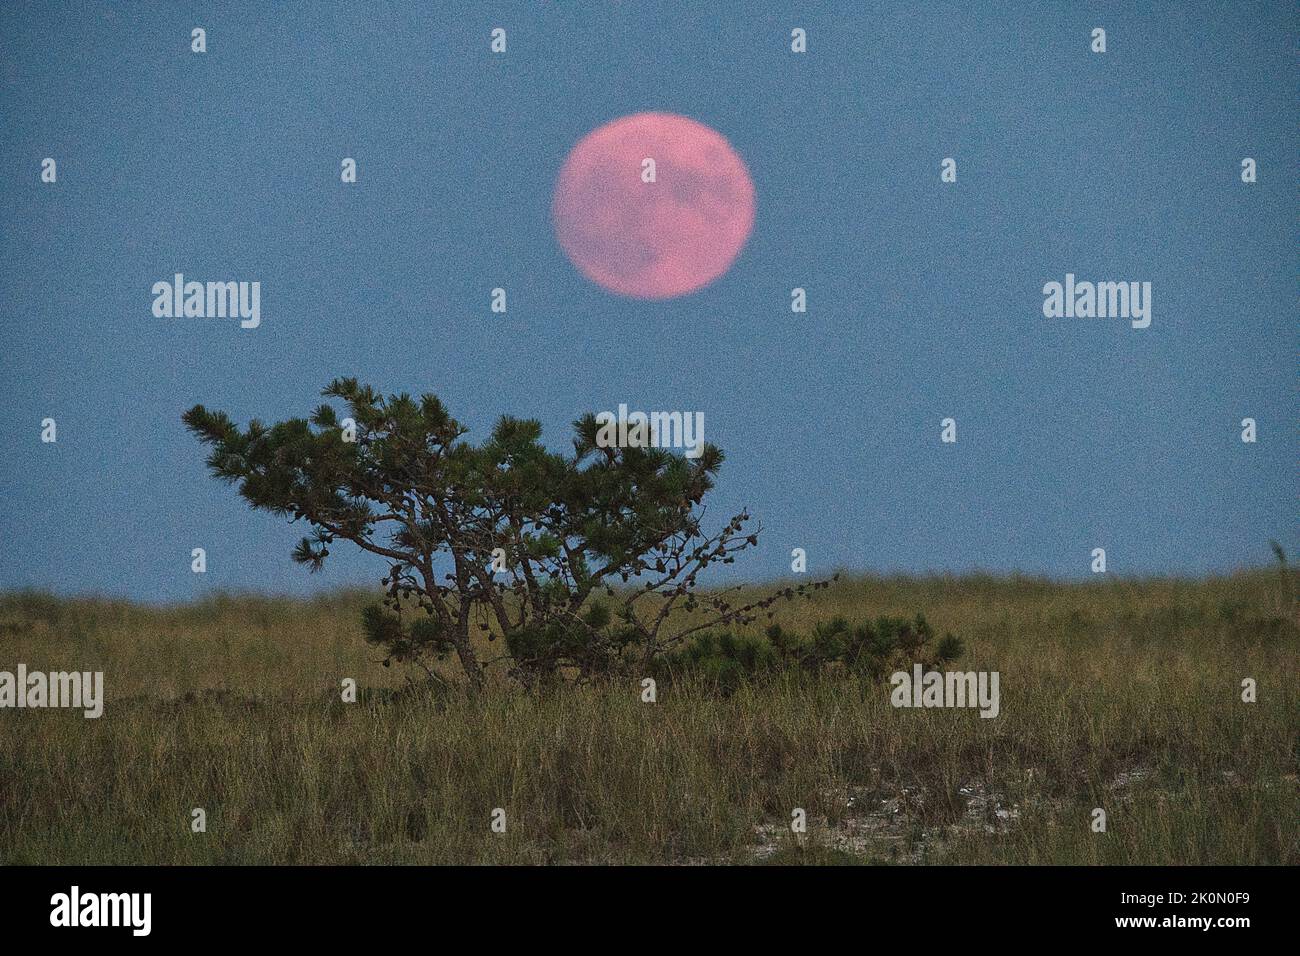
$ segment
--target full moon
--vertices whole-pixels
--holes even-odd
[[[574,265],[590,280],[615,293],[642,299],[665,299],[691,293],[714,281],[731,267],[750,235],[755,217],[755,190],[746,166],[725,138],[714,129],[681,115],[647,111],[619,118],[595,129],[574,146],[561,169],[554,193],[552,212],[558,242]]]

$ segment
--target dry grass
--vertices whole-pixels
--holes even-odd
[[[1069,584],[985,577],[847,580],[807,604],[788,605],[777,619],[798,628],[829,617],[925,612],[935,626],[966,637],[969,649],[960,667],[1001,672],[1001,717],[985,721],[974,711],[892,709],[887,686],[792,677],[720,699],[692,687],[661,688],[658,704],[642,704],[636,684],[574,689],[539,699],[496,684],[481,697],[406,685],[405,672],[380,667],[360,636],[357,591],[309,601],[233,596],[168,609],[17,593],[0,598],[0,668],[103,670],[108,691],[104,717],[94,721],[71,711],[0,710],[0,863],[82,863],[881,862],[1299,864],[1300,653],[1290,602],[1277,572],[1250,572],[1219,579]],[[349,706],[338,699],[341,678],[356,677],[363,699]],[[808,811],[809,834],[796,839],[787,825],[796,806]],[[1259,681],[1258,703],[1241,703],[1243,677]],[[1109,812],[1107,833],[1089,831],[1093,807]],[[207,833],[189,832],[193,807],[207,810]],[[506,834],[488,829],[494,807],[507,810]]]

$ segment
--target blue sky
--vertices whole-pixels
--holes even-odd
[[[726,572],[761,579],[787,572],[791,547],[806,548],[812,573],[839,567],[882,572],[987,571],[1086,576],[1092,547],[1105,547],[1112,574],[1200,573],[1269,561],[1269,537],[1295,548],[1296,78],[1296,5],[1160,3],[1141,13],[1111,4],[691,4],[499,4],[22,4],[0,7],[0,329],[0,495],[0,585],[178,601],[224,587],[290,592],[377,581],[384,566],[353,552],[312,578],[287,558],[302,529],[254,511],[204,472],[202,450],[180,424],[181,411],[200,401],[243,420],[307,414],[334,375],[353,374],[386,391],[435,391],[479,437],[501,413],[539,418],[557,448],[582,412],[629,407],[704,411],[706,438],[728,452],[710,513],[719,520],[746,504],[765,526],[760,546]],[[658,303],[619,298],[584,280],[555,243],[549,212],[552,184],[569,147],[598,124],[641,109],[682,113],[720,130],[746,162],[758,191],[755,233],[731,272],[698,294]],[[180,271],[193,278],[260,280],[263,324],[153,317],[151,285]],[[1153,324],[1042,317],[1042,285],[1065,276],[1153,283]],[[508,315],[489,312],[489,291],[507,288]],[[940,419],[958,420],[958,444],[940,444]],[[340,183],[342,157],[357,158],[359,182]],[[507,29],[508,53],[490,54],[489,31]],[[808,313],[790,313],[793,286],[808,289]],[[789,52],[794,26],[808,30],[809,53]],[[208,573],[190,573],[192,547],[208,550]],[[1239,421],[1257,419],[1259,443],[1241,443]],[[192,27],[207,29],[207,54],[189,52]],[[941,159],[957,159],[958,183],[939,182]],[[45,156],[58,159],[58,183],[39,182]],[[1240,182],[1244,156],[1258,160],[1259,182]],[[44,417],[58,421],[58,443],[39,442]],[[1094,26],[1107,29],[1107,53],[1088,50]]]

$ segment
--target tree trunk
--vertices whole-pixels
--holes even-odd
[[[482,666],[478,660],[469,636],[469,617],[462,614],[457,622],[454,642],[462,668],[472,688],[476,692],[482,689],[484,680]]]
[[[476,692],[483,688],[484,681],[483,668],[477,657],[470,639],[469,631],[471,607],[462,596],[461,604],[456,613],[454,621],[450,621],[451,611],[444,605],[435,605],[442,612],[440,616],[454,627],[454,635],[452,639],[463,671],[472,689]],[[438,592],[435,586],[431,560],[426,556],[421,569],[425,585],[425,593],[436,601]],[[465,593],[465,578],[461,563],[458,559],[457,568],[461,596]]]
[[[465,605],[458,616],[456,627],[456,635],[454,641],[460,662],[472,689],[476,692],[482,689],[484,681],[482,666],[478,660],[471,641],[469,631],[470,620],[469,607]]]

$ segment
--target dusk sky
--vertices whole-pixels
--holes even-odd
[[[314,577],[287,556],[306,529],[249,509],[232,488],[212,480],[180,414],[195,403],[266,422],[309,413],[332,377],[353,375],[386,392],[436,392],[479,441],[501,413],[541,419],[547,444],[564,449],[581,414],[628,407],[703,412],[704,437],[727,452],[706,526],[747,505],[764,527],[759,546],[712,579],[764,579],[788,574],[791,548],[806,548],[810,573],[987,571],[1087,577],[1093,548],[1105,547],[1111,575],[1198,574],[1269,562],[1269,538],[1300,547],[1296,523],[1297,87],[1294,83],[1296,4],[1169,3],[1143,13],[1104,3],[794,4],[529,3],[0,5],[0,324],[0,381],[0,585],[178,601],[226,588],[290,592],[378,582],[385,564],[347,545]],[[552,190],[570,148],[601,124],[642,110],[684,114],[724,135],[754,180],[754,231],[729,271],[699,292],[656,302],[618,296],[588,280],[564,255],[551,220]],[[236,319],[154,317],[151,287],[179,272],[192,279],[260,281],[261,326],[244,330]],[[1043,316],[1044,284],[1078,280],[1151,282],[1152,322]],[[507,30],[507,53],[489,51],[492,28]],[[191,573],[193,547],[207,549],[208,572]],[[507,289],[508,313],[490,311],[494,287]],[[791,312],[792,288],[807,289],[807,313]],[[807,53],[790,51],[792,28],[807,30]],[[342,158],[356,158],[357,182],[340,181]],[[945,417],[957,420],[957,443],[939,441]],[[1106,53],[1090,51],[1092,28],[1106,29]],[[191,52],[192,28],[206,29],[206,53]],[[957,160],[957,182],[940,182],[944,158]],[[57,421],[57,443],[41,442],[43,419]],[[57,182],[40,181],[45,157],[57,160]],[[1240,440],[1246,417],[1257,421],[1258,442]],[[1257,161],[1257,182],[1241,181],[1245,157]]]

